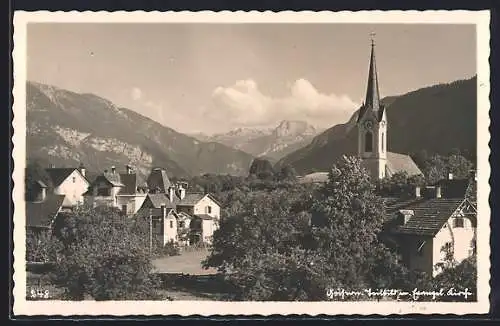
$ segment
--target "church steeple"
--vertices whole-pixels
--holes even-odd
[[[375,111],[378,111],[380,103],[379,93],[378,78],[376,65],[375,52],[375,48],[374,33],[372,33],[371,46],[371,54],[369,70],[368,78],[368,82],[365,103],[364,103],[366,107],[371,109]]]
[[[378,79],[375,55],[375,43],[373,37],[375,33],[371,33],[371,52],[366,95],[365,101],[359,111],[357,123],[358,129],[358,156],[362,159],[362,163],[373,179],[378,180],[384,178],[386,174],[387,158],[387,119],[384,107],[380,102]]]

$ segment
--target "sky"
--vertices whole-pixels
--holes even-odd
[[[27,79],[81,93],[92,93],[107,99],[119,106],[131,109],[177,131],[187,133],[218,133],[241,127],[272,126],[283,120],[303,120],[319,128],[326,128],[346,121],[361,104],[365,96],[370,53],[371,33],[375,33],[376,58],[381,97],[401,94],[431,85],[469,78],[476,74],[476,34],[474,25],[425,24],[253,24],[109,23],[30,23],[28,27]]]

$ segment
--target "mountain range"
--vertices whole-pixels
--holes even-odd
[[[243,151],[257,157],[264,157],[272,161],[277,161],[288,154],[309,144],[309,143],[318,132],[316,128],[304,121],[288,120],[283,120],[274,128],[236,128],[226,133],[222,133],[209,136],[202,134],[198,134],[192,135],[202,141],[208,141],[217,142]]]
[[[382,100],[386,106],[388,122],[387,146],[390,151],[412,155],[422,151],[432,154],[447,154],[453,149],[459,149],[463,155],[474,162],[476,158],[477,143],[477,106],[476,97],[477,77],[423,88],[403,95],[387,97]],[[327,171],[342,154],[357,155],[357,132],[356,123],[358,111],[345,123],[333,126],[315,137],[310,144],[289,154],[277,162],[276,166],[290,165],[294,167],[298,173],[304,174],[316,171]]]
[[[248,172],[253,156],[243,151],[215,142],[203,142],[162,125],[129,109],[117,107],[112,102],[92,94],[80,94],[48,85],[27,81],[27,160],[35,159],[58,166],[77,166],[82,162],[89,171],[100,172],[113,166],[122,171],[127,164],[133,165],[139,174],[146,175],[154,165],[165,167],[170,175],[187,176],[208,173],[243,175]]]

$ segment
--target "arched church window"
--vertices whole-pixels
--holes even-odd
[[[381,142],[381,149],[383,153],[385,150],[385,139],[384,135],[386,134],[382,133]]]
[[[372,132],[368,131],[365,134],[365,152],[372,152],[372,147],[373,139]]]

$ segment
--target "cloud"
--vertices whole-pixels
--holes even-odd
[[[282,120],[303,120],[321,127],[328,127],[340,123],[346,122],[359,106],[347,96],[341,95],[320,93],[310,82],[304,79],[299,79],[289,85],[289,95],[280,98],[272,97],[262,93],[254,80],[240,80],[230,87],[217,87],[212,94],[214,109],[205,111],[204,114],[205,118],[221,121],[238,126],[273,125]]]
[[[135,87],[131,89],[131,93],[130,94],[132,99],[136,101],[142,98],[142,90],[139,88]]]

